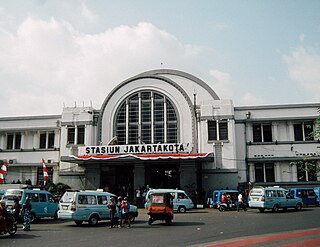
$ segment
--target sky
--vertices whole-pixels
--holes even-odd
[[[63,107],[84,106],[92,106],[96,109],[100,109],[103,102],[112,89],[124,80],[143,72],[155,69],[175,69],[194,75],[207,83],[221,99],[232,99],[235,106],[320,103],[320,0],[270,0],[266,1],[250,0],[166,0],[158,1],[136,0],[68,0],[0,0],[0,117],[49,115],[62,114]]]

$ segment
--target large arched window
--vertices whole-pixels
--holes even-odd
[[[178,143],[177,118],[176,112],[172,104],[166,96],[153,91],[142,91],[131,95],[122,102],[116,114],[114,126],[115,126],[115,134],[117,137],[119,145],[130,144],[141,144],[164,143]]]

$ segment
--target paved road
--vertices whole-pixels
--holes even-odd
[[[249,246],[285,246],[285,244],[293,244],[307,241],[304,246],[319,246],[320,232],[320,208],[313,207],[309,207],[300,212],[293,211],[273,213],[271,212],[259,213],[255,210],[249,210],[246,212],[220,212],[214,209],[196,209],[184,214],[175,214],[174,224],[171,226],[167,226],[157,221],[150,226],[147,223],[148,216],[146,214],[145,210],[141,209],[137,221],[133,224],[132,228],[116,229],[109,229],[105,226],[107,222],[101,222],[97,227],[91,227],[85,224],[79,227],[70,221],[54,221],[50,219],[40,221],[33,224],[31,232],[24,232],[19,225],[18,234],[12,237],[6,236],[0,236],[0,246],[9,247],[13,246],[17,247],[40,246],[38,247],[51,246],[71,247],[94,246],[167,246],[245,246],[253,244]]]

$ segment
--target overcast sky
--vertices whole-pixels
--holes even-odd
[[[121,82],[139,73],[154,69],[177,69],[191,74],[205,81],[223,99],[233,99],[234,106],[320,102],[320,0],[312,0],[225,1],[217,0],[167,0],[155,1],[131,0],[125,1],[91,0],[0,0],[0,7],[0,117],[11,116],[61,114],[64,106],[92,106],[98,110],[110,91]]]

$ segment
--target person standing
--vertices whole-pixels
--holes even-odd
[[[120,195],[117,199],[117,208],[119,216],[118,227],[119,228],[121,228],[122,220],[122,216],[123,218],[122,213],[122,207],[121,209],[122,205],[122,198]]]
[[[6,220],[5,216],[4,207],[2,206],[4,203],[4,201],[0,201],[0,235],[4,234],[2,233],[5,232],[6,228]]]
[[[112,197],[111,197],[109,202],[107,206],[109,210],[110,216],[110,224],[109,228],[111,229],[111,228],[115,227],[115,216],[116,210],[117,204],[116,206],[115,199]]]
[[[243,197],[241,192],[239,192],[238,196],[237,211],[239,212],[240,207],[245,211],[247,210],[246,207]]]
[[[124,197],[124,198],[121,205],[121,216],[122,214],[121,221],[121,227],[124,227],[126,220],[128,224],[128,229],[129,227],[130,229],[131,225],[129,214],[130,205],[127,199],[127,197]]]
[[[19,221],[19,217],[21,209],[21,205],[19,203],[20,200],[19,197],[15,197],[14,199],[13,210],[13,215],[14,219],[18,222]]]
[[[27,196],[25,203],[24,202],[22,210],[23,220],[23,230],[26,231],[30,231],[31,227],[30,225],[31,221],[31,212],[32,208],[31,203],[29,198]]]

